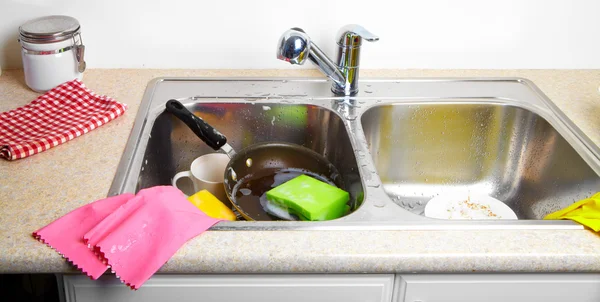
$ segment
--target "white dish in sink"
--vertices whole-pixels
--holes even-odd
[[[515,213],[505,203],[487,195],[470,193],[454,193],[450,194],[442,194],[431,199],[427,204],[424,211],[425,216],[432,218],[443,219],[470,219],[474,220],[489,219],[518,219]]]

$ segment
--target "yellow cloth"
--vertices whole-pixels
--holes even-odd
[[[544,217],[544,219],[549,220],[569,219],[586,226],[597,232],[600,230],[600,193],[597,193],[589,198],[575,203],[564,209],[551,213]]]

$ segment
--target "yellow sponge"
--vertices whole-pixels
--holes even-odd
[[[236,220],[236,216],[231,209],[230,209],[212,194],[206,190],[202,190],[189,197],[187,199],[199,209],[207,215],[213,218],[234,221]]]

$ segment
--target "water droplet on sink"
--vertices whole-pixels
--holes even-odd
[[[372,179],[371,171],[368,169],[367,165],[362,165],[361,168],[363,172],[365,180],[368,181]]]
[[[374,93],[371,91],[365,90],[364,92],[368,94]]]

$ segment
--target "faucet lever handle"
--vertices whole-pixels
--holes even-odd
[[[362,41],[360,40],[364,39],[370,42],[374,42],[379,40],[378,36],[372,33],[360,25],[354,24],[350,24],[342,27],[338,32],[338,45],[343,46],[351,45],[360,46]]]

